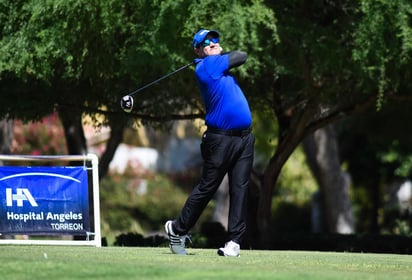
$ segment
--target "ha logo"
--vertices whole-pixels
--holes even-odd
[[[13,201],[16,201],[18,207],[23,207],[23,203],[24,201],[28,201],[33,207],[37,207],[38,205],[28,189],[26,188],[16,188],[16,195],[11,192],[14,191],[10,188],[6,188],[6,205],[9,207],[13,206]]]

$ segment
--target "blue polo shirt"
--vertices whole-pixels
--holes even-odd
[[[202,59],[196,59],[196,68],[195,72],[205,107],[206,111],[205,124],[211,127],[228,130],[242,130],[250,127],[252,123],[252,119],[249,106],[245,96],[234,77],[229,72],[229,54],[217,55],[208,56]]]

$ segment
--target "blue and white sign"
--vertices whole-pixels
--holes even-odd
[[[22,167],[0,166],[0,233],[5,234],[60,234],[83,235],[90,231],[90,225],[88,195],[88,177],[86,167]]]

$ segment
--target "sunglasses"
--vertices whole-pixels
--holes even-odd
[[[201,46],[205,47],[210,45],[211,42],[215,43],[213,44],[219,43],[219,38],[210,38],[212,39],[207,39],[203,41],[200,45]]]

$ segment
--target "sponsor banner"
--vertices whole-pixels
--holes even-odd
[[[86,167],[22,167],[0,166],[0,233],[5,234],[67,234],[84,235],[90,231],[90,224],[88,198],[88,177]]]

